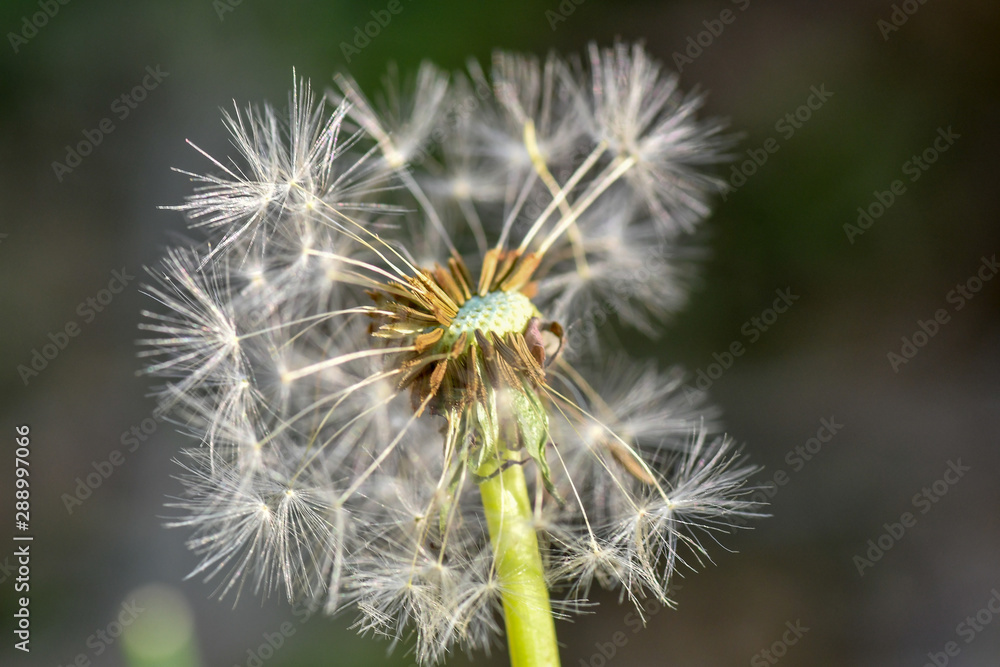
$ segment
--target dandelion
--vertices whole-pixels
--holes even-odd
[[[757,513],[745,483],[752,470],[714,422],[714,413],[679,396],[683,373],[627,358],[604,323],[611,318],[653,336],[666,316],[683,303],[688,273],[685,233],[706,215],[716,182],[696,169],[719,160],[725,145],[718,123],[695,118],[701,98],[683,95],[639,45],[591,48],[586,63],[498,53],[490,76],[473,63],[466,74],[449,75],[429,65],[371,102],[348,76],[319,100],[305,81],[296,81],[286,116],[271,107],[238,109],[224,119],[238,155],[232,160],[211,158],[210,174],[190,174],[197,189],[179,208],[208,236],[204,245],[170,252],[147,289],[160,308],[147,314],[143,350],[162,405],[198,443],[180,457],[183,493],[171,502],[201,562],[194,574],[216,582],[219,595],[282,593],[330,613],[353,609],[358,630],[402,642],[413,635],[420,664],[439,664],[452,650],[489,651],[505,629],[512,665],[558,665],[554,618],[581,608],[594,582],[639,606],[649,597],[667,605],[676,569],[708,560],[707,542]]]

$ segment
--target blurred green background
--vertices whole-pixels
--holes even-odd
[[[405,646],[386,658],[387,643],[353,635],[349,616],[307,620],[279,600],[215,601],[211,585],[184,578],[195,564],[182,531],[163,528],[164,498],[178,489],[170,459],[185,442],[171,427],[148,420],[153,409],[135,355],[142,269],[185,235],[180,215],[156,207],[180,202],[191,186],[170,168],[203,168],[186,138],[216,155],[228,152],[218,108],[266,100],[284,106],[294,69],[322,88],[346,68],[371,92],[391,60],[411,72],[422,58],[456,69],[471,56],[487,63],[492,49],[579,52],[589,40],[640,39],[669,66],[680,66],[683,86],[709,91],[708,109],[743,134],[735,165],[753,174],[721,201],[704,234],[710,252],[689,306],[660,341],[641,341],[640,352],[716,376],[709,391],[733,433],[772,482],[771,518],[724,541],[713,567],[679,581],[678,609],[661,612],[638,632],[614,596],[560,629],[564,665],[923,665],[955,641],[949,665],[996,665],[1000,655],[1000,620],[986,605],[1000,585],[1000,394],[1000,280],[987,280],[961,310],[947,297],[1000,249],[998,210],[1000,11],[990,0],[819,3],[802,1],[606,2],[595,0],[502,3],[402,0],[402,11],[348,63],[343,47],[385,2],[85,2],[7,0],[0,11],[0,265],[3,535],[13,535],[13,425],[32,427],[32,653],[15,652],[9,628],[15,603],[12,541],[0,550],[1,664],[69,665],[81,655],[93,665],[410,665]],[[81,330],[27,386],[17,369],[72,320]],[[115,126],[72,172],[56,174],[52,165],[107,116]],[[940,308],[950,316],[910,361],[894,369],[887,359]],[[861,236],[844,230],[889,190],[896,179],[906,188]],[[141,82],[149,67],[168,74],[127,114],[115,100]],[[122,459],[81,504],[65,505],[81,478],[105,469],[114,449]],[[940,129],[960,135],[921,172],[905,164],[933,145]],[[766,316],[778,289],[789,289],[799,300],[763,330],[751,318]],[[843,428],[808,459],[796,453],[831,418]],[[138,277],[105,305],[99,301],[115,270]],[[860,575],[855,560],[880,539],[891,547]],[[723,372],[710,366],[737,340],[747,349]],[[917,522],[896,540],[882,535],[909,510]],[[953,484],[936,483],[957,460],[971,469]],[[122,630],[130,605],[147,609],[112,642],[99,638]],[[813,87],[833,93],[826,101],[803,111]],[[52,15],[34,32],[25,24],[47,7]],[[475,664],[505,664],[501,647]],[[764,165],[747,163],[773,137]],[[925,505],[914,501],[926,486],[940,501]]]

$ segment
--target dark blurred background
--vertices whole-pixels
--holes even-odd
[[[589,40],[641,39],[691,87],[709,91],[708,109],[743,134],[735,165],[719,171],[735,185],[706,226],[710,255],[689,306],[660,341],[643,343],[650,356],[685,365],[723,409],[727,427],[763,471],[773,517],[726,540],[712,551],[716,564],[679,582],[678,609],[659,612],[642,631],[610,595],[592,613],[560,626],[564,665],[1000,665],[1000,452],[1000,284],[990,259],[1000,250],[998,211],[1000,12],[991,0],[814,3],[793,1],[605,2],[598,0],[493,3],[411,0],[348,64],[343,47],[387,2],[269,3],[259,0],[124,2],[8,0],[0,10],[0,259],[3,536],[13,535],[14,426],[31,426],[31,656],[13,650],[10,629],[15,600],[14,542],[0,549],[2,665],[410,665],[405,646],[386,658],[387,643],[355,636],[348,617],[302,619],[279,600],[215,601],[209,584],[184,578],[197,561],[184,547],[185,532],[163,528],[164,498],[177,490],[171,458],[184,443],[171,427],[155,422],[135,353],[142,273],[184,229],[180,215],[156,206],[179,203],[191,188],[172,168],[203,169],[187,138],[214,154],[228,154],[218,108],[267,100],[284,107],[294,70],[323,88],[336,71],[349,69],[367,91],[375,90],[390,60],[411,72],[423,58],[453,70],[471,56],[487,63],[492,49],[579,52]],[[36,376],[19,372],[51,339],[67,342]],[[66,150],[90,136],[101,141],[73,167]],[[779,289],[797,297],[786,313],[769,313]],[[119,99],[145,79],[150,89],[131,108]],[[503,649],[475,658],[476,664],[506,664]],[[746,352],[728,362],[725,352],[737,341]],[[821,420],[838,424],[831,439]],[[60,337],[73,322],[78,335]]]

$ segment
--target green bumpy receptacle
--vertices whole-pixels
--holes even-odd
[[[495,291],[483,296],[473,296],[462,305],[441,340],[442,347],[451,347],[462,333],[467,333],[471,342],[475,331],[502,335],[524,332],[531,318],[541,316],[529,298],[518,292]]]

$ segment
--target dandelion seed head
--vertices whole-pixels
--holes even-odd
[[[678,567],[710,560],[709,544],[736,522],[758,516],[746,483],[751,471],[729,439],[719,435],[714,412],[683,395],[684,373],[626,357],[611,321],[653,337],[687,296],[688,233],[705,217],[714,180],[703,168],[718,160],[720,124],[697,118],[701,97],[684,95],[641,46],[618,44],[608,49],[591,48],[585,62],[497,52],[490,74],[476,63],[452,76],[427,63],[402,84],[393,70],[383,94],[369,99],[348,75],[337,76],[338,89],[317,100],[307,82],[296,81],[287,107],[236,107],[224,120],[237,154],[232,159],[209,157],[207,174],[190,173],[196,191],[178,208],[207,236],[202,247],[169,252],[146,291],[158,303],[143,325],[144,370],[164,383],[153,391],[184,432],[201,443],[180,455],[182,492],[170,502],[201,561],[193,575],[215,582],[219,596],[282,594],[332,613],[354,610],[357,630],[398,642],[415,633],[417,661],[438,664],[453,650],[488,651],[502,630],[503,599],[516,593],[500,574],[479,489],[514,466],[524,469],[533,506],[523,522],[537,537],[559,613],[582,609],[593,585],[611,589],[638,606],[648,595],[669,603],[669,584]]]

